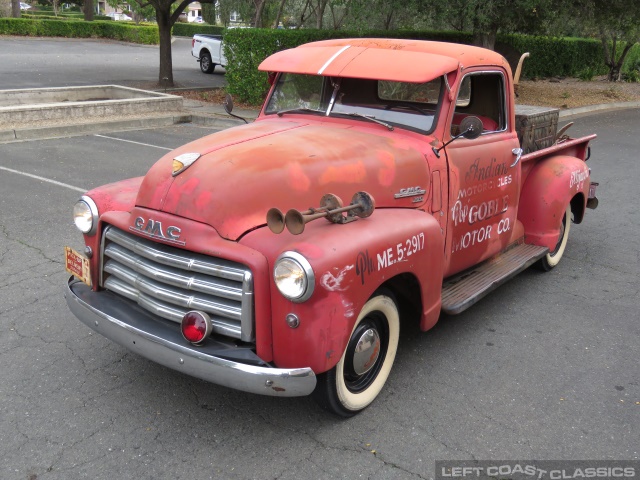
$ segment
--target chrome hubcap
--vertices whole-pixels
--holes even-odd
[[[353,370],[358,375],[363,375],[373,368],[380,354],[381,346],[380,337],[376,329],[370,328],[364,331],[358,340],[353,355]]]

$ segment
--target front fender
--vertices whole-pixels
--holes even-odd
[[[114,183],[101,186],[87,192],[85,195],[89,197],[95,202],[98,212],[99,218],[97,232],[91,235],[83,234],[85,245],[91,248],[92,251],[99,252],[103,220],[102,216],[106,213],[115,212],[129,212],[134,208],[136,196],[141,184],[143,177],[136,177]],[[99,254],[90,258],[91,280],[94,289],[97,289],[99,265]]]
[[[423,323],[434,324],[439,314],[443,267],[444,238],[439,223],[430,215],[422,211],[405,209],[381,209],[374,211],[371,217],[340,225],[330,224],[322,218],[308,224],[302,235],[294,236],[287,232],[277,235],[264,228],[247,234],[240,242],[264,253],[272,270],[275,259],[284,251],[294,251],[304,256],[312,266],[315,276],[313,295],[304,303],[292,303],[280,294],[270,274],[274,363],[280,367],[299,365],[309,366],[317,373],[325,372],[335,365],[341,357],[361,308],[376,290],[388,280],[405,272],[417,277],[421,290],[423,310]],[[301,322],[297,328],[290,328],[286,321],[287,314],[295,314]]]
[[[532,168],[525,181],[520,198],[518,218],[524,226],[526,243],[543,246],[553,250],[559,239],[561,221],[568,205],[571,204],[577,218],[581,219],[588,196],[590,181],[590,171],[585,162],[575,157],[567,156],[554,156],[541,161]]]

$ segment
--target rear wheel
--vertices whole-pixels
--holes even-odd
[[[208,74],[213,73],[215,66],[212,62],[211,54],[205,51],[200,54],[200,67],[202,72]]]
[[[322,407],[340,416],[351,417],[368,406],[375,399],[382,389],[388,377],[394,361],[397,349],[399,336],[399,316],[398,309],[393,299],[384,293],[371,298],[363,307],[353,329],[345,351],[337,365],[326,373],[319,375],[314,397]]]
[[[545,255],[538,263],[539,268],[544,271],[549,271],[555,267],[560,261],[564,253],[567,243],[571,224],[573,217],[570,204],[568,205],[562,220],[560,228],[560,235],[557,244],[553,251]]]

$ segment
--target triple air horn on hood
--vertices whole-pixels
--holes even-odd
[[[286,215],[276,208],[271,208],[267,214],[267,225],[272,232],[278,234],[282,232],[286,226],[290,233],[294,235],[301,234],[304,230],[305,224],[319,218],[326,218],[329,222],[342,224],[354,221],[356,217],[365,218],[370,216],[373,212],[375,208],[375,203],[373,198],[369,193],[363,191],[354,193],[350,205],[344,207],[341,199],[337,196],[333,194],[325,194],[321,199],[319,208],[311,208],[303,212],[293,209],[289,210]]]

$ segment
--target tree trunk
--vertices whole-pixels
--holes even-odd
[[[316,28],[318,29],[322,29],[323,25],[323,20],[325,8],[327,4],[328,0],[318,0],[318,6],[316,10]]]
[[[340,5],[335,5],[332,3],[328,3],[331,14],[333,25],[333,30],[339,30],[341,29],[345,19],[349,15],[350,9],[349,11],[351,0],[346,0]]]
[[[490,32],[474,32],[474,38],[473,45],[493,50],[495,49],[495,44],[497,33],[495,30]]]
[[[384,29],[388,31],[389,30],[391,30],[392,23],[393,21],[394,9],[393,9],[385,16],[384,25]]]
[[[13,18],[17,18],[21,17],[20,2],[20,0],[12,0],[11,5],[11,13]]]
[[[211,3],[202,3],[202,16],[204,21],[211,25],[216,25],[216,11],[215,4]]]
[[[484,12],[484,6],[482,2],[478,2],[475,7],[475,15],[473,21],[473,33],[474,37],[473,41],[473,45],[489,49],[494,50],[497,34],[498,26],[494,20],[491,20],[492,15],[488,12]],[[488,14],[490,18],[483,18]]]
[[[84,20],[87,21],[93,21],[94,19],[94,5],[93,0],[85,0],[84,3]]]
[[[273,25],[273,28],[278,28],[284,7],[285,4],[287,0],[281,0],[279,6]]]
[[[621,81],[622,77],[622,68],[625,59],[628,53],[635,43],[635,42],[628,41],[617,62],[613,61],[611,63],[608,78],[609,81]]]
[[[161,11],[156,8],[156,16],[159,33],[159,52],[160,58],[159,81],[159,85],[165,88],[174,86],[172,67],[171,34],[171,29],[172,25],[170,21],[170,13]]]
[[[304,24],[307,18],[305,16],[307,10],[310,5],[310,0],[306,0],[304,7],[301,12],[299,17],[299,21],[296,27],[298,29],[304,26]]]
[[[612,36],[612,48],[609,47],[609,39],[604,30],[601,30],[601,41],[605,58],[604,62],[609,68],[608,77],[608,81],[620,81],[622,74],[622,67],[627,54],[636,42],[632,40],[627,42],[618,60],[616,62],[616,54],[618,42],[616,35]]]
[[[254,4],[256,8],[255,18],[253,24],[254,22],[254,28],[261,28],[262,26],[262,17],[264,8],[266,1],[267,0],[254,0]]]

